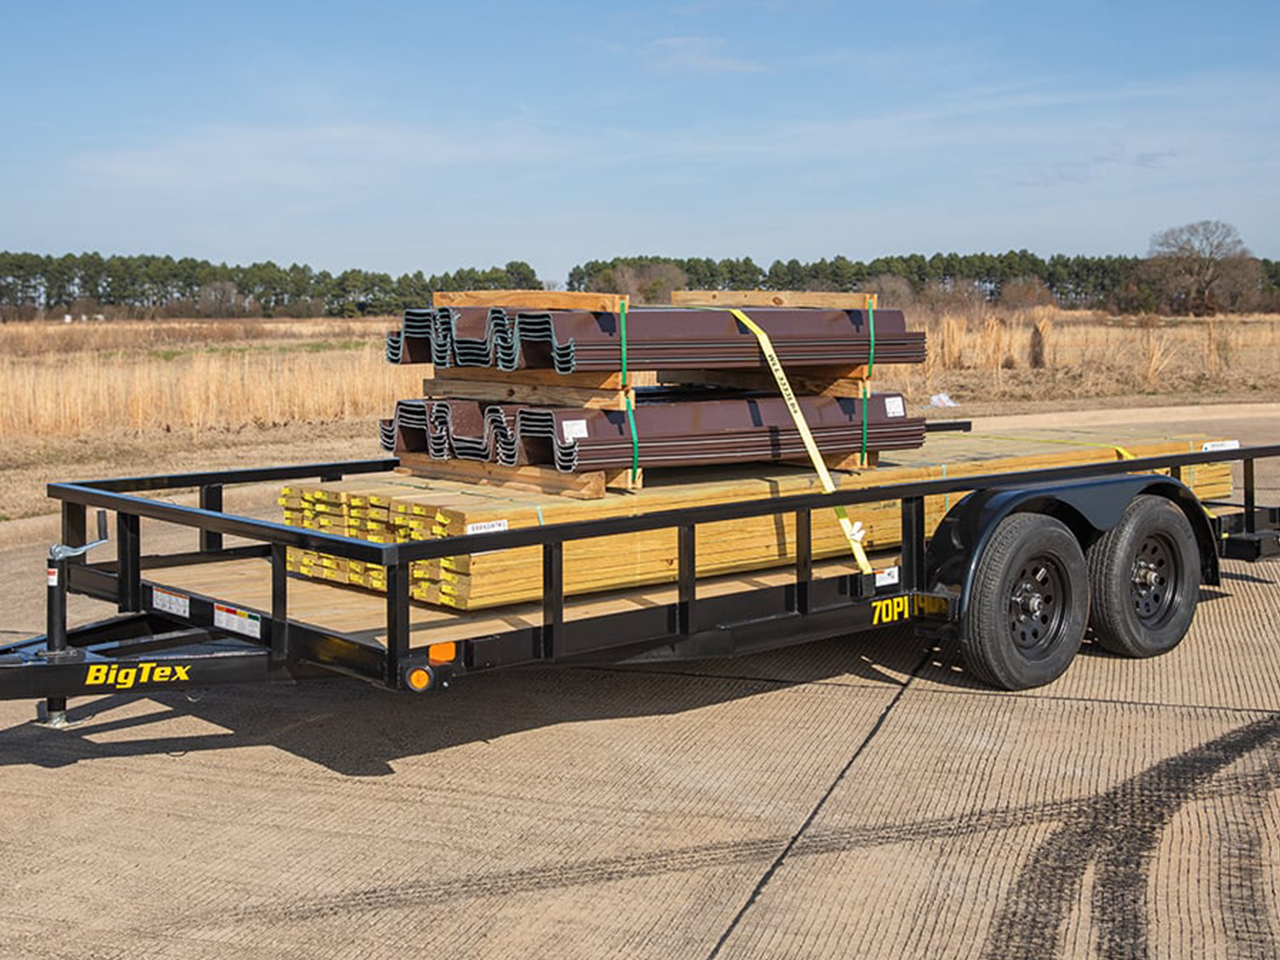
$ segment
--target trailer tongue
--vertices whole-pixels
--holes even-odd
[[[341,674],[411,693],[443,689],[455,676],[541,661],[627,663],[743,654],[907,622],[961,642],[970,670],[991,684],[1015,690],[1050,682],[1068,667],[1089,625],[1104,647],[1136,657],[1163,652],[1180,642],[1193,617],[1199,583],[1217,583],[1219,557],[1255,561],[1280,555],[1280,508],[1257,505],[1254,464],[1280,455],[1280,444],[908,483],[695,507],[405,543],[376,543],[224,513],[225,486],[315,477],[331,480],[392,469],[393,459],[49,485],[49,494],[62,502],[63,542],[49,553],[47,634],[0,648],[0,699],[44,699],[48,723],[65,725],[67,697],[133,693]],[[414,561],[529,546],[541,547],[542,601],[470,614],[410,604],[409,565]],[[675,528],[679,546],[675,583],[565,599],[564,550],[573,540]],[[744,575],[696,578],[699,524],[788,516],[797,530],[794,564]],[[847,559],[814,559],[811,542],[812,511],[896,501],[901,520],[901,548],[872,555],[872,574]],[[286,557],[290,547],[386,567],[385,597],[289,577]],[[1202,501],[1179,480],[1185,467],[1235,461],[1243,462],[1242,502]],[[185,554],[142,555],[141,518],[195,528],[199,549]],[[72,629],[65,624],[67,591],[115,603],[120,616]],[[99,513],[98,540],[86,542],[89,508],[116,513],[116,561],[90,562],[85,554],[106,540],[105,514]],[[962,493],[934,533],[925,531],[925,498]],[[200,489],[200,507],[180,506],[139,495],[192,487]],[[224,546],[226,536],[244,538],[248,545]]]

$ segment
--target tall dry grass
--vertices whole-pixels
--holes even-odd
[[[0,357],[30,357],[87,352],[196,348],[211,346],[270,342],[327,341],[379,339],[386,330],[400,327],[399,317],[371,317],[355,319],[214,319],[92,322],[85,323],[37,322],[0,324]]]
[[[328,422],[390,414],[396,399],[420,394],[422,369],[385,364],[381,333],[396,324],[394,317],[355,320],[178,321],[0,325],[0,437],[86,437],[118,430],[202,430]],[[1101,397],[1140,393],[1180,395],[1237,390],[1272,397],[1280,391],[1280,318],[1250,317],[1202,321],[1119,318],[1035,306],[1015,312],[981,309],[911,320],[911,327],[925,327],[930,338],[926,364],[915,366],[880,365],[875,372],[879,388],[900,390],[921,403],[935,391],[950,390],[965,400]]]
[[[919,367],[879,367],[876,373],[880,385],[921,397],[961,382],[990,394],[973,399],[1075,395],[1110,396],[1137,393],[1197,394],[1230,391],[1261,391],[1280,386],[1280,318],[1259,316],[1206,319],[1117,318],[1040,306],[1018,311],[989,309],[943,314],[908,323],[926,329],[930,341],[926,363]]]
[[[110,352],[24,358],[0,355],[0,437],[45,436],[81,436],[118,429],[196,430],[325,421],[389,414],[396,399],[420,391],[421,371],[386,364],[379,342],[371,341],[353,348],[322,351],[239,351],[191,352],[172,357]]]

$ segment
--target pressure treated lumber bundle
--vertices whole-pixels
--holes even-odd
[[[729,467],[674,472],[636,493],[582,501],[397,475],[287,487],[281,495],[287,523],[383,542],[401,542],[650,512],[665,509],[817,492],[821,487],[810,469],[778,467],[751,477]],[[1139,457],[1201,450],[1203,438],[1144,439],[1141,435],[1046,432],[1016,436],[934,435],[927,450],[911,451],[873,472],[837,476],[840,489],[900,482],[1018,471],[1120,459],[1123,452]],[[411,596],[418,600],[466,610],[537,600],[541,592],[541,552],[538,546],[421,561],[411,568]],[[675,580],[677,571],[675,530],[661,530],[565,543],[565,591],[571,595]],[[697,530],[697,566],[699,576],[766,568],[795,562],[794,517],[780,516],[700,525]],[[385,590],[385,572],[375,565],[346,563],[305,551],[289,551],[290,569],[314,578]],[[850,507],[850,516],[864,525],[868,549],[892,548],[901,541],[899,502],[891,500]],[[1183,468],[1183,479],[1203,500],[1230,497],[1230,467],[1217,464]],[[813,556],[838,557],[849,550],[831,510],[812,512]],[[926,498],[926,529],[931,531],[962,494]]]

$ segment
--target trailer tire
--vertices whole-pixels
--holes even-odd
[[[1146,495],[1133,498],[1118,524],[1088,548],[1087,559],[1092,599],[1090,625],[1097,643],[1109,652],[1132,657],[1151,657],[1171,650],[1182,641],[1193,619],[1198,600],[1201,572],[1198,545],[1189,521],[1181,509],[1163,497]]]
[[[998,524],[978,563],[966,612],[964,651],[967,665],[975,677],[1011,691],[1045,685],[1060,676],[1074,659],[1083,638],[1089,611],[1087,566],[1083,552],[1074,534],[1060,521],[1038,513],[1011,514]]]

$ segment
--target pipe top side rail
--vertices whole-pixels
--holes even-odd
[[[66,502],[112,509],[120,512],[270,543],[321,551],[337,556],[390,566],[416,560],[577,540],[610,535],[860,504],[890,499],[904,500],[986,488],[1028,486],[1074,479],[1149,472],[1169,468],[1280,457],[1280,444],[1274,444],[1038,469],[871,486],[863,488],[657,511],[637,516],[577,521],[491,533],[471,534],[405,543],[381,544],[236,515],[173,504],[114,492],[120,489],[158,490],[209,483],[250,482],[384,470],[399,464],[398,460],[367,461],[118,480],[48,484],[48,496]]]

